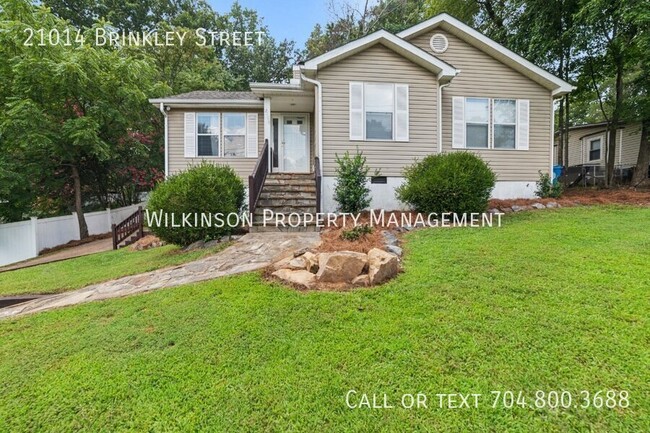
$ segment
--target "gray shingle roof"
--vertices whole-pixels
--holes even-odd
[[[170,96],[164,99],[194,99],[192,100],[201,99],[210,100],[214,99],[233,100],[259,100],[258,96],[251,92],[237,91],[229,92],[231,91],[193,91],[191,92]]]

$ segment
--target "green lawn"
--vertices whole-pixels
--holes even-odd
[[[345,293],[300,292],[265,282],[255,273],[48,312],[0,324],[0,431],[341,431],[650,432],[650,208],[575,208],[510,215],[501,229],[429,229],[407,235],[405,272],[386,286]],[[491,407],[493,390],[523,392],[534,406],[536,391],[569,390],[580,405],[580,391],[628,390],[629,408],[548,409]],[[362,393],[388,394],[393,409],[348,409],[344,398],[350,388]],[[481,393],[480,408],[438,409],[435,393]],[[427,393],[428,408],[406,410],[398,404],[403,393]]]
[[[0,273],[0,296],[27,294],[42,294],[57,293],[79,288],[92,284],[110,280],[125,276],[142,273],[199,259],[217,252],[229,244],[221,244],[214,248],[184,252],[175,246],[167,246],[141,251],[133,251],[127,248],[84,256],[77,258],[11,271]]]

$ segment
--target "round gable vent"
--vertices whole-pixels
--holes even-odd
[[[430,43],[431,49],[436,53],[443,53],[447,50],[448,46],[448,41],[446,37],[442,34],[434,34],[431,38]]]

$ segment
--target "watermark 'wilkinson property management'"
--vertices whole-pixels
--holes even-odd
[[[405,227],[501,227],[501,213],[432,213],[428,214],[404,212],[389,212],[372,209],[367,213],[367,218],[363,218],[361,213],[277,213],[269,209],[264,209],[262,220],[255,225],[263,226],[299,228],[297,227],[315,226],[319,228],[334,228],[364,225],[390,228]],[[186,213],[178,214],[165,212],[161,210],[153,212],[147,209],[146,214],[147,225],[159,227],[218,227],[253,227],[253,216],[249,213]]]

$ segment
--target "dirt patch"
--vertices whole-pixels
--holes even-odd
[[[577,205],[609,205],[613,204],[630,205],[650,206],[650,189],[633,189],[623,188],[611,189],[589,188],[572,188],[565,191],[562,197],[558,199],[526,199],[504,200],[490,200],[489,208],[501,208],[510,207],[514,205],[521,206],[530,205],[534,203],[541,203],[545,205],[549,203],[554,202],[566,207]]]
[[[39,256],[70,248],[82,245],[99,240],[109,238],[113,235],[110,233],[103,233],[105,234],[91,235],[84,239],[80,240],[73,240],[65,244],[56,246],[51,248],[45,248],[39,252]]]

